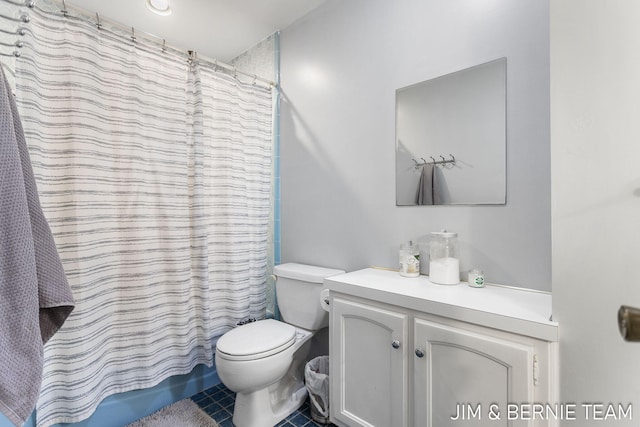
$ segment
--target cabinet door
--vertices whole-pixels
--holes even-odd
[[[529,426],[533,423],[516,414],[509,420],[507,404],[533,402],[533,365],[534,347],[421,319],[416,319],[414,334],[414,371],[415,375],[414,400],[415,425],[429,427],[466,426]],[[493,419],[489,418],[491,409],[495,409]],[[499,419],[494,418],[499,410]]]
[[[332,421],[340,425],[349,426],[404,427],[408,425],[408,375],[407,371],[408,315],[374,306],[334,297],[331,302],[330,325],[330,408]]]

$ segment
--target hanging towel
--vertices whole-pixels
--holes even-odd
[[[443,196],[442,198],[443,193],[442,189],[444,185],[443,169],[433,166],[432,191],[433,205],[438,205],[443,204]]]
[[[74,301],[50,230],[41,208],[23,130],[12,93],[0,66],[1,79],[0,84],[0,411],[17,426],[23,425],[35,406],[41,385],[43,362],[43,346],[62,325],[74,307]]]
[[[434,205],[433,191],[434,193],[434,172],[435,166],[432,164],[427,164],[423,166],[419,181],[418,186],[416,197],[416,205]]]

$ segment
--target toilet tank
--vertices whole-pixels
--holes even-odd
[[[320,292],[324,287],[323,282],[324,278],[345,273],[345,271],[336,269],[293,263],[286,263],[274,267],[274,274],[276,278],[276,292],[277,302],[283,321],[292,325],[309,330],[316,330],[328,326],[328,313],[322,309],[320,302]]]

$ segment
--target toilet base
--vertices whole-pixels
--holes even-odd
[[[273,427],[300,407],[305,401],[308,394],[303,382],[304,378],[304,369],[311,347],[311,339],[315,333],[296,327],[296,340],[292,347],[284,351],[292,354],[278,354],[271,364],[261,363],[272,357],[251,361],[230,362],[222,359],[216,353],[216,364],[219,368],[219,374],[222,381],[229,389],[236,392],[235,405],[232,421],[236,427]],[[251,378],[250,372],[257,376],[261,369],[279,369],[284,364],[286,371],[279,379],[270,385],[258,388],[250,387]],[[278,379],[279,375],[273,375],[274,379]],[[266,374],[263,379],[271,376]],[[241,374],[245,377],[240,378]]]
[[[308,393],[304,385],[299,382],[299,388],[295,391],[289,393],[288,398],[284,399],[278,399],[280,386],[273,390],[268,388],[249,393],[236,393],[235,406],[233,416],[233,422],[236,427],[272,427],[277,424],[300,407],[305,401]]]

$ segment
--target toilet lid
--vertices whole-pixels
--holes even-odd
[[[230,358],[237,360],[248,360],[266,357],[282,351],[291,346],[295,341],[296,331],[293,326],[282,322],[271,319],[267,319],[247,324],[233,329],[223,335],[218,341],[216,345],[216,351],[222,353]]]

